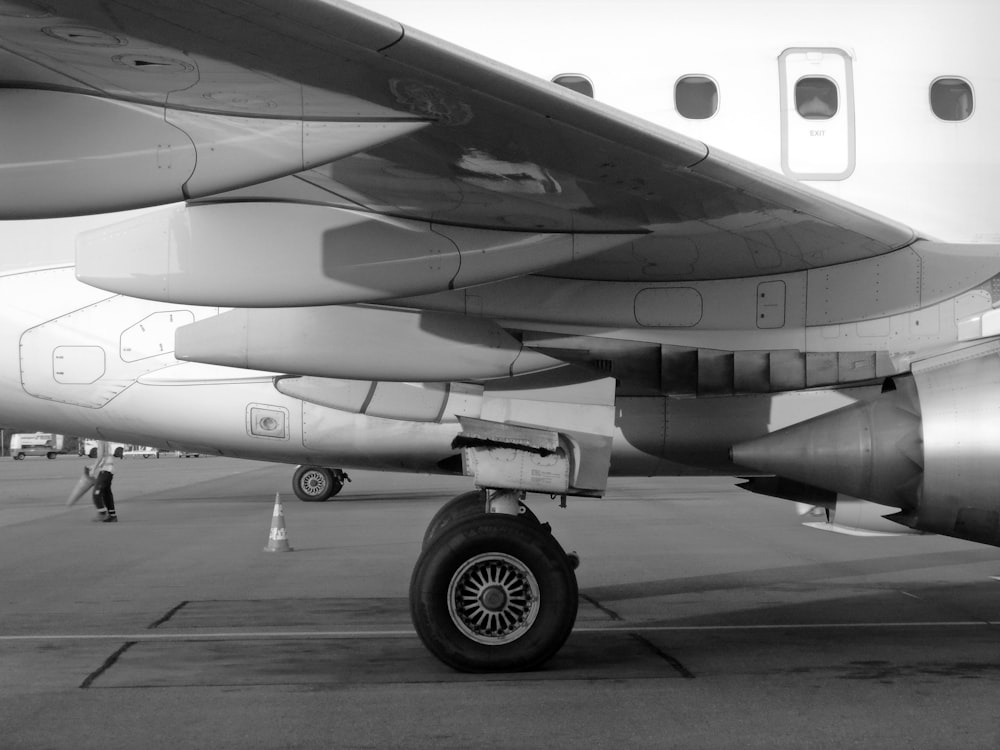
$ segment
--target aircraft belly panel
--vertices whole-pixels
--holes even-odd
[[[173,329],[195,318],[190,310],[161,311],[162,305],[116,296],[91,304],[29,328],[20,336],[19,347],[21,385],[25,392],[37,398],[92,408],[103,407],[143,375],[175,363],[173,352]],[[148,337],[143,330],[143,321],[153,321]]]

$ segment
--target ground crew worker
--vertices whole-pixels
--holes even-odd
[[[112,482],[114,474],[114,461],[112,453],[104,451],[99,459],[92,472],[95,479],[92,496],[94,503],[98,510],[98,515],[94,520],[98,522],[118,522],[112,490]]]

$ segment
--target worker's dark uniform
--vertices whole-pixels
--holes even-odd
[[[99,467],[92,493],[94,503],[101,515],[95,520],[117,522],[117,517],[112,489],[113,471],[113,465],[109,462],[106,466],[102,463]]]

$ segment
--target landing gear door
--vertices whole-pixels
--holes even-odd
[[[781,101],[782,170],[789,176],[803,180],[844,180],[853,173],[855,165],[855,143],[852,59],[845,51],[833,48],[792,48],[784,51],[779,58]]]

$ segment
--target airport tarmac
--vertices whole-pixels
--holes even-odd
[[[470,487],[466,479],[355,472],[341,496],[326,504],[301,503],[290,491],[292,467],[218,458],[131,459],[120,462],[114,485],[121,523],[93,524],[89,498],[68,509],[64,500],[87,461],[73,457],[0,462],[0,741],[2,750],[155,748],[999,748],[1000,739],[1000,550],[938,537],[854,538],[802,528],[791,504],[742,492],[729,479],[614,479],[606,500],[570,499],[566,510],[545,496],[531,503],[567,549],[579,551],[580,616],[566,646],[543,670],[529,674],[464,675],[442,666],[425,651],[410,626],[405,592],[426,524],[442,501]],[[275,492],[281,492],[291,553],[265,552]]]

